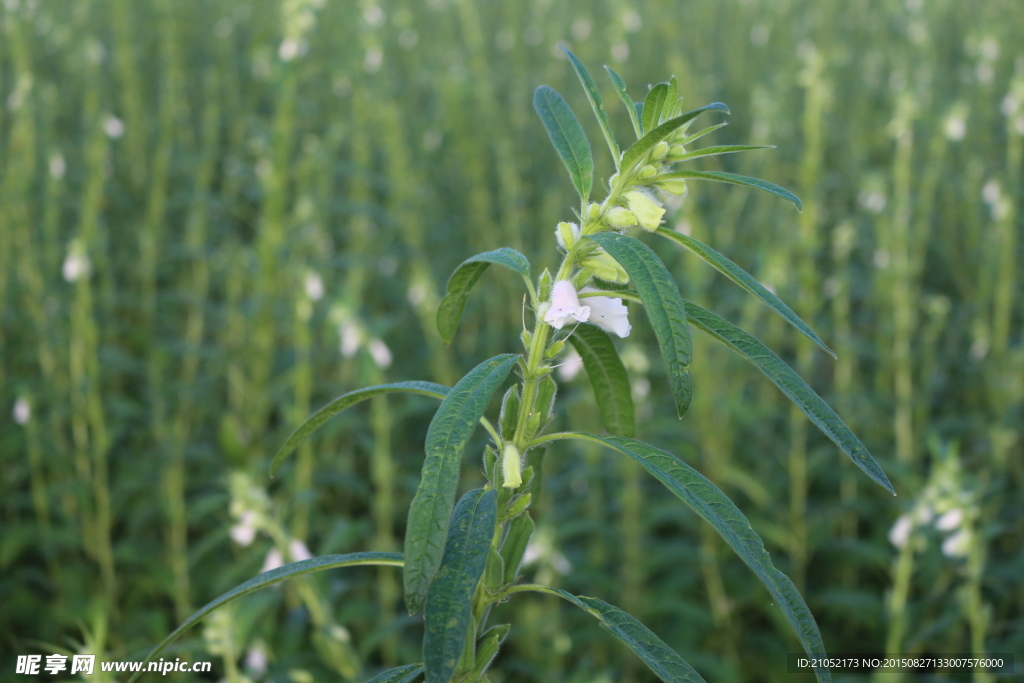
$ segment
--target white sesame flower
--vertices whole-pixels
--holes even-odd
[[[573,349],[566,358],[566,360],[557,366],[557,371],[560,379],[567,382],[575,378],[583,367],[582,357]]]
[[[380,338],[374,338],[367,344],[367,349],[377,366],[382,369],[389,367],[392,362],[392,354],[386,344]]]
[[[628,307],[623,304],[621,298],[595,296],[586,298],[590,308],[589,322],[598,326],[608,332],[616,334],[621,338],[625,338],[630,334],[631,326],[628,320]],[[593,292],[600,291],[589,287],[582,290],[584,292]]]
[[[324,296],[324,287],[322,279],[319,274],[314,271],[310,271],[304,278],[304,287],[307,297],[312,301],[318,301]]]
[[[27,399],[23,397],[18,397],[14,405],[13,411],[12,411],[15,422],[20,425],[26,424],[29,420],[31,416],[31,407]]]
[[[343,357],[350,358],[357,352],[362,341],[362,331],[354,321],[346,320],[339,325],[340,351]]]
[[[91,264],[80,242],[74,241],[69,248],[68,253],[62,265],[62,273],[63,277],[67,282],[72,283],[89,274],[91,270]]]
[[[590,307],[581,305],[576,291],[571,282],[564,280],[560,280],[553,285],[550,306],[544,315],[544,321],[556,329],[561,329],[571,318],[581,322],[586,322],[590,315]]]
[[[233,541],[242,546],[249,546],[254,541],[257,531],[256,523],[257,517],[256,512],[249,510],[245,510],[242,514],[239,522],[230,528],[230,535]]]
[[[653,232],[657,230],[661,223],[665,210],[652,193],[642,189],[635,189],[624,194],[629,210],[635,215],[640,227],[649,232]]]
[[[961,529],[947,538],[942,545],[942,551],[947,557],[954,558],[966,556],[970,538],[969,534],[965,529]]]
[[[118,118],[112,115],[108,115],[104,120],[102,125],[105,133],[112,139],[117,139],[123,136],[125,129],[124,123]]]
[[[913,524],[910,516],[905,514],[900,516],[895,523],[889,533],[889,540],[896,548],[903,548],[911,533]]]
[[[284,565],[284,559],[280,551],[275,547],[269,551],[265,559],[265,561],[261,569],[261,573],[268,572],[280,567]]]
[[[936,528],[943,531],[951,531],[959,527],[963,520],[963,511],[959,508],[955,508],[940,516],[935,523]]]
[[[245,659],[245,667],[249,672],[259,676],[266,672],[268,661],[266,650],[262,643],[259,642],[248,649]]]
[[[307,560],[312,558],[312,555],[306,544],[301,539],[292,539],[289,545],[288,549],[291,560],[295,562]]]

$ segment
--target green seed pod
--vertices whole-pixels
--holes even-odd
[[[536,402],[536,408],[541,420],[546,423],[550,418],[552,409],[557,391],[557,384],[549,373],[541,379]]]
[[[519,393],[518,385],[512,385],[505,394],[502,400],[499,422],[500,432],[503,440],[509,440],[513,437],[519,414],[519,410],[521,401]]]
[[[540,427],[540,412],[533,412],[528,419],[526,427],[527,434],[531,437],[535,435]]]
[[[487,630],[480,639],[477,649],[475,662],[472,673],[467,679],[472,681],[481,680],[483,675],[499,651],[500,647],[510,630],[511,625],[506,624],[495,626]]]
[[[525,513],[514,518],[509,525],[509,529],[501,549],[501,553],[504,564],[504,584],[509,584],[516,580],[520,566],[528,544],[535,530],[535,525],[529,513]]]
[[[552,359],[556,357],[564,348],[565,344],[565,340],[558,340],[550,345],[545,353],[545,359]]]
[[[513,499],[506,510],[505,516],[510,519],[517,517],[527,509],[528,509],[532,499],[532,493],[527,492],[527,493],[520,494]]]
[[[551,294],[552,282],[552,277],[548,269],[545,269],[541,274],[538,280],[538,297],[540,301],[545,302],[549,300]]]
[[[483,458],[483,468],[485,476],[491,483],[497,481],[498,471],[497,465],[499,460],[497,452],[488,444],[484,449]]]
[[[504,584],[504,561],[500,554],[492,547],[489,551],[483,576],[485,586],[491,591],[495,591],[501,588]]]
[[[524,347],[527,351],[530,349],[532,342],[532,333],[528,330],[524,329],[520,336]]]

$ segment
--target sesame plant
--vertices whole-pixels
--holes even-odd
[[[309,435],[334,416],[357,403],[386,393],[410,393],[441,401],[427,431],[421,478],[409,510],[403,553],[368,552],[314,557],[268,571],[224,594],[196,612],[149,654],[150,660],[185,631],[222,606],[246,594],[310,572],[363,565],[402,567],[405,604],[410,614],[424,613],[422,661],[390,669],[371,679],[378,682],[414,681],[422,674],[429,683],[483,681],[512,625],[490,623],[493,607],[528,591],[560,597],[585,611],[641,659],[662,681],[702,681],[701,675],[637,619],[599,598],[574,595],[555,587],[523,582],[519,567],[535,527],[530,506],[541,485],[541,464],[545,450],[571,440],[585,440],[635,461],[718,532],[763,585],[808,655],[825,653],[818,626],[794,583],[776,567],[744,514],[716,485],[678,457],[637,439],[629,379],[612,338],[630,335],[630,317],[642,309],[657,339],[678,417],[683,418],[691,401],[691,327],[701,331],[744,357],[762,372],[871,479],[893,493],[887,477],[856,436],[798,374],[756,338],[703,307],[685,300],[647,238],[658,238],[691,251],[783,318],[810,342],[835,355],[798,315],[731,260],[695,239],[661,226],[666,211],[658,193],[685,197],[689,180],[708,180],[762,189],[802,208],[793,193],[766,181],[730,173],[677,168],[678,164],[699,158],[764,148],[750,144],[693,148],[693,143],[726,124],[719,123],[694,132],[691,124],[704,113],[729,113],[725,104],[714,103],[683,112],[676,79],[654,85],[640,102],[633,102],[621,77],[606,67],[616,94],[624,105],[637,140],[623,148],[616,140],[596,84],[581,61],[565,50],[584,88],[616,167],[603,201],[591,201],[594,177],[592,152],[582,127],[564,99],[552,88],[540,86],[533,104],[580,198],[575,221],[558,223],[554,235],[561,258],[560,267],[534,277],[528,259],[510,247],[468,257],[452,274],[437,312],[436,325],[445,344],[452,342],[471,291],[492,264],[508,268],[523,279],[533,329],[522,329],[522,351],[499,354],[478,364],[450,388],[427,381],[406,381],[369,387],[342,395],[315,413],[293,433],[271,461],[272,476]],[[568,343],[578,352],[587,371],[606,434],[549,431],[558,387],[551,371]],[[482,455],[485,484],[456,499],[463,453],[478,425],[490,436]],[[496,421],[486,416],[494,396],[510,377],[516,378],[504,394]],[[831,680],[827,668],[815,669],[819,681]]]

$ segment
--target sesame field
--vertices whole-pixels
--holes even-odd
[[[692,401],[682,417],[660,330],[642,290],[607,330],[624,369],[634,434],[692,467],[732,500],[813,613],[827,652],[919,657],[1016,658],[999,672],[940,665],[901,671],[832,670],[832,681],[1024,681],[1024,4],[1017,0],[503,0],[4,0],[0,5],[0,680],[126,681],[128,674],[21,671],[24,656],[94,654],[98,661],[138,661],[201,606],[266,570],[324,555],[402,552],[437,401],[419,396],[376,396],[324,422],[271,478],[270,463],[294,430],[323,405],[358,388],[416,379],[452,387],[484,359],[530,347],[532,325],[551,309],[508,268],[492,267],[475,284],[452,342],[437,313],[454,269],[472,255],[508,246],[528,258],[535,276],[560,268],[558,223],[589,220],[546,126],[538,85],[560,92],[581,123],[593,154],[593,203],[605,197],[619,165],[606,148],[639,138],[604,64],[623,78],[634,101],[674,75],[684,112],[714,102],[689,132],[725,123],[685,149],[730,145],[774,146],[689,160],[685,198],[661,192],[661,230],[724,254],[815,330],[835,358],[696,255],[637,228],[631,234],[657,251],[682,296],[755,335],[832,407],[888,476],[896,497],[863,474],[770,372],[692,327]],[[555,438],[524,461],[534,529],[515,580],[605,599],[643,623],[710,683],[814,681],[814,671],[789,671],[805,649],[741,552],[639,465],[590,441]],[[409,613],[402,567],[378,565],[309,573],[233,601],[186,632],[159,656],[213,664],[210,673],[168,673],[166,680],[241,683],[367,682],[391,667],[423,661],[424,616]],[[453,681],[596,683],[698,680],[655,674],[586,612],[548,595],[508,592],[483,619],[513,626],[489,670]],[[574,343],[551,348],[547,362],[559,386],[549,433],[612,432],[598,376]],[[478,428],[465,446],[458,495],[485,484],[488,430]],[[560,45],[589,67],[611,124],[607,136]],[[721,172],[765,179],[770,189],[714,181]],[[485,414],[497,424],[506,404],[496,393]],[[647,225],[638,203],[613,207]]]

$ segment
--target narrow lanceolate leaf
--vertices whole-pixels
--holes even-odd
[[[710,171],[700,171],[684,169],[671,172],[657,177],[661,179],[685,179],[708,180],[750,187],[763,190],[793,203],[802,212],[802,203],[796,195],[786,189],[763,180],[726,172]]]
[[[807,654],[821,656],[825,651],[817,624],[802,597],[791,580],[774,566],[762,540],[753,529],[747,519],[734,503],[709,480],[685,463],[668,453],[642,442],[621,437],[598,437],[603,442],[634,459],[715,529],[765,586],[791,626]],[[828,668],[820,668],[815,670],[820,682],[831,681]]]
[[[378,395],[389,393],[413,393],[443,400],[450,388],[435,383],[423,381],[407,381],[396,383],[372,386],[345,394],[329,403],[314,414],[295,430],[273,458],[270,468],[270,476],[274,476],[288,457],[317,429],[334,416],[354,405]]]
[[[654,130],[658,126],[660,116],[667,101],[668,93],[668,83],[659,83],[650,89],[644,100],[644,104],[641,121],[642,129],[646,132]]]
[[[371,565],[402,566],[402,555],[398,553],[367,552],[339,555],[327,555],[285,565],[267,572],[262,573],[214,599],[189,617],[149,653],[138,672],[128,680],[133,682],[150,662],[183,634],[218,609],[248,594],[280,583],[291,578],[314,572],[344,567]]]
[[[676,78],[673,74],[668,82],[668,89],[666,95],[666,103],[662,110],[661,115],[662,119],[666,120],[673,118],[681,113],[681,102],[678,92],[678,83]]]
[[[715,102],[683,114],[668,121],[647,132],[624,153],[620,167],[627,171],[632,170],[635,165],[640,162],[644,155],[658,143],[669,136],[678,129],[706,111],[714,110],[730,113],[725,104]]]
[[[630,437],[635,436],[635,414],[629,378],[610,336],[598,327],[582,323],[568,339],[581,357],[591,383],[605,429],[613,434]]]
[[[477,423],[481,418],[494,393],[505,379],[519,356],[514,354],[503,354],[483,362],[463,377],[447,395],[430,424],[426,438],[426,455],[420,483],[410,507],[405,540],[404,598],[411,615],[422,606],[441,561],[459,477],[462,453]]]
[[[877,483],[895,496],[895,491],[881,468],[862,443],[834,412],[794,370],[756,338],[713,313],[689,302],[685,302],[687,314],[694,325],[747,359],[759,369],[827,436],[861,469]]]
[[[692,395],[692,385],[688,368],[691,360],[691,341],[685,309],[677,287],[662,262],[652,250],[641,242],[631,237],[612,232],[605,232],[590,236],[621,265],[629,276],[639,294],[660,346],[678,413],[680,419],[688,408]]]
[[[600,599],[573,595],[561,589],[548,589],[597,618],[601,625],[639,656],[650,669],[665,683],[704,683],[704,679],[688,663],[638,620],[616,607]]]
[[[447,292],[439,304],[436,318],[438,330],[446,345],[450,344],[461,319],[470,291],[491,264],[502,265],[516,272],[528,282],[530,281],[530,265],[525,256],[512,248],[501,248],[497,250],[481,253],[471,257],[458,266],[449,279],[447,286]]]
[[[477,584],[484,570],[497,519],[497,491],[477,489],[466,494],[455,509],[447,539],[442,562],[426,599],[423,651],[427,683],[449,683],[463,650],[471,617],[472,601]]]
[[[534,103],[535,108],[542,121],[557,152],[569,172],[572,181],[584,202],[589,198],[593,182],[593,163],[591,149],[581,125],[562,96],[548,86],[539,86],[535,92]]]
[[[410,683],[418,678],[425,668],[422,664],[411,664],[397,667],[381,673],[376,676],[366,683]]]
[[[775,146],[763,145],[728,145],[726,146],[717,146],[707,147],[691,151],[677,158],[673,158],[673,163],[705,157],[753,150],[766,149],[773,149]]]
[[[583,86],[610,150],[615,164],[619,163],[620,153],[607,114],[604,108],[603,100],[593,79],[584,65],[572,52],[563,46],[559,46],[569,59]]]
[[[643,135],[638,114],[631,98],[628,94],[626,85],[624,81],[611,67],[605,66],[606,71],[611,79],[617,95],[625,106],[630,117],[637,139]]]
[[[703,137],[719,129],[728,125],[728,122],[723,122],[708,127],[688,136],[682,140],[680,144],[686,145],[691,143],[698,139]]]
[[[729,259],[710,247],[686,235],[661,227],[656,233],[675,242],[691,251],[749,293],[756,297],[781,316],[809,340],[834,357],[837,356],[802,319],[777,297],[745,271]]]

